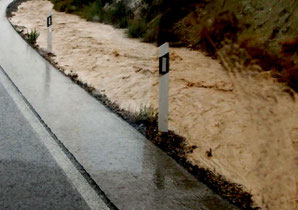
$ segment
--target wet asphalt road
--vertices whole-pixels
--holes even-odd
[[[0,209],[89,209],[87,204],[78,192],[73,186],[63,172],[41,141],[40,136],[36,133],[20,111],[1,83],[0,84],[0,173]]]
[[[128,124],[107,109],[92,97],[53,67],[22,40],[9,24],[4,14],[7,6],[12,0],[0,0],[0,25],[2,33],[0,33],[0,65],[18,88],[34,110],[57,137],[68,149],[115,206],[120,209],[163,209],[236,209],[197,180],[173,160]],[[31,143],[27,138],[22,138],[26,140],[17,148],[30,147]],[[33,151],[42,149],[33,145],[31,155]],[[42,157],[36,156],[37,160],[43,160]],[[39,155],[47,155],[42,151]],[[66,179],[62,182],[68,185]],[[26,170],[22,170],[26,177]],[[79,197],[73,190],[74,195]]]

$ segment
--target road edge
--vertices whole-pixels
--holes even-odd
[[[0,79],[1,83],[4,87],[7,92],[13,100],[21,112],[32,127],[39,137],[41,141],[48,150],[59,166],[63,171],[70,181],[74,187],[84,199],[88,206],[92,209],[106,210],[110,209],[115,210],[119,210],[109,199],[74,156],[64,145],[56,136],[47,125],[29,102],[4,70],[0,64]]]

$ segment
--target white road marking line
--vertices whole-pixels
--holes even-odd
[[[0,79],[1,83],[14,101],[18,107],[21,112],[28,121],[32,127],[39,136],[42,142],[46,147],[57,163],[61,167],[65,174],[73,185],[84,199],[91,209],[98,210],[109,210],[109,209],[104,202],[97,194],[94,190],[76,168],[59,146],[40,122],[28,106],[15,88],[0,69]]]

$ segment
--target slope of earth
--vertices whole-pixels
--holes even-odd
[[[221,48],[223,39],[228,39],[232,40],[246,50],[249,58],[249,62],[253,61],[261,65],[264,70],[277,70],[281,81],[285,81],[298,92],[298,31],[297,27],[298,23],[298,1],[292,0],[273,1],[269,0],[260,1],[248,0],[232,1],[234,0],[217,0],[213,1],[202,1],[196,4],[189,10],[187,14],[177,22],[172,24],[173,25],[170,29],[172,35],[183,45],[198,49],[203,49],[213,56],[216,50],[211,48],[209,41],[212,40],[217,48]]]
[[[291,37],[298,36],[298,30],[296,26],[298,25],[298,2],[294,0],[273,1],[269,0],[260,1],[246,0],[237,1],[229,0],[217,0],[215,1],[207,1],[204,6],[198,5],[194,11],[189,14],[183,19],[197,21],[190,24],[181,26],[181,31],[188,31],[184,34],[190,35],[187,40],[186,36],[184,41],[190,41],[194,44],[197,43],[200,38],[196,32],[201,32],[198,27],[202,27],[209,19],[214,19],[217,14],[225,11],[229,11],[234,13],[239,21],[244,26],[246,26],[241,33],[241,36],[251,36],[263,42],[268,42],[268,43],[272,50],[278,50],[278,42],[287,37]]]
[[[190,145],[197,147],[188,157],[193,163],[211,170],[222,175],[228,180],[242,185],[245,190],[252,193],[254,201],[263,208],[276,209],[297,209],[298,141],[298,106],[289,95],[283,91],[283,86],[275,81],[266,73],[238,74],[227,72],[217,61],[205,56],[200,52],[182,48],[171,48],[170,97],[169,101],[170,105],[169,127],[176,133],[186,138]],[[106,95],[109,99],[128,111],[137,112],[144,106],[157,108],[158,88],[158,68],[157,49],[154,45],[142,43],[137,40],[125,38],[124,30],[116,29],[104,24],[88,22],[76,16],[53,11],[53,46],[54,60],[68,73],[77,74],[79,79],[93,87],[98,91]],[[35,28],[41,32],[37,42],[40,48],[46,49],[46,28],[44,23],[47,13],[53,6],[49,1],[43,0],[26,1],[20,5],[18,11],[10,19],[13,24],[25,28],[29,31]],[[236,69],[248,68],[240,65]]]

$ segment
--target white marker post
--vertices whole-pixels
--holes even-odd
[[[158,127],[159,131],[164,132],[168,132],[168,105],[169,85],[169,43],[165,42],[167,43],[165,43],[159,47],[159,108],[158,123]]]
[[[49,12],[47,18],[47,48],[48,52],[50,52],[51,54],[52,50],[52,27],[51,29],[52,23],[52,14],[53,13]]]

